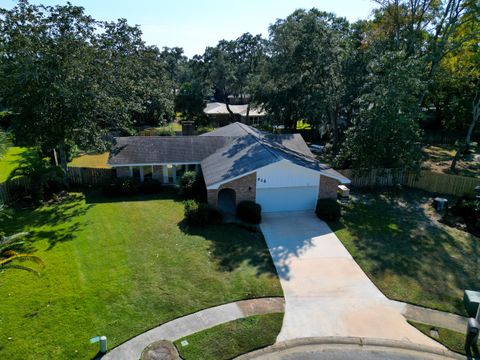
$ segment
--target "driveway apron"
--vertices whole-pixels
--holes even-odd
[[[318,219],[313,213],[300,212],[264,214],[261,226],[278,273],[285,295],[285,314],[283,326],[276,341],[282,341],[308,337],[337,336],[364,337],[404,341],[431,346],[441,347],[441,345],[426,336],[408,324],[398,309],[376,287],[361,269],[337,237],[331,230],[326,223]]]

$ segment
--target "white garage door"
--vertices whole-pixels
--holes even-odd
[[[270,188],[261,188],[257,189],[256,200],[262,207],[262,212],[298,211],[310,210],[314,210],[316,205],[318,194],[318,186],[311,186],[307,187],[292,187]]]

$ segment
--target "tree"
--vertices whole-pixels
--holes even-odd
[[[13,126],[18,138],[30,145],[38,145],[45,149],[55,147],[59,149],[61,163],[66,167],[66,145],[68,141],[78,142],[78,138],[89,141],[98,134],[98,128],[95,122],[95,83],[91,81],[95,58],[95,54],[90,44],[94,42],[95,28],[95,21],[83,13],[83,9],[72,5],[49,7],[29,5],[26,0],[20,0],[12,10],[0,9],[1,59],[0,66],[1,96],[11,110],[19,114],[15,117]]]
[[[195,120],[201,117],[206,104],[206,100],[207,95],[205,87],[196,79],[192,79],[191,81],[183,83],[180,88],[175,100],[175,106],[176,110],[181,111],[185,116],[187,120]]]
[[[406,168],[418,170],[421,154],[419,147],[420,133],[417,120],[418,109],[417,94],[421,91],[422,83],[418,78],[418,63],[406,57],[404,53],[390,52],[372,62],[368,65],[369,73],[365,85],[356,101],[356,111],[353,117],[352,125],[346,132],[346,140],[336,161],[340,165],[352,166],[355,170],[366,170],[374,168]]]
[[[451,171],[456,172],[456,165],[462,153],[469,149],[473,132],[477,124],[480,117],[480,79],[477,85],[477,87],[475,96],[472,102],[472,120],[468,128],[466,136],[464,143],[460,145],[452,161],[451,166]]]
[[[173,99],[172,88],[164,67],[165,63],[157,47],[149,47],[142,41],[140,28],[129,26],[125,19],[109,23],[99,22],[84,13],[84,9],[70,4],[63,6],[40,6],[30,5],[27,0],[19,0],[18,5],[11,10],[0,9],[0,79],[2,83],[0,97],[16,115],[13,124],[16,138],[29,146],[38,146],[46,153],[55,148],[59,152],[61,165],[66,169],[68,148],[75,145],[85,150],[104,148],[108,133],[112,130],[132,131],[135,126],[145,124],[158,124],[173,117]]]
[[[19,165],[18,167],[13,170],[9,177],[9,180],[17,178],[25,178],[29,180],[30,184],[30,190],[32,194],[32,198],[37,201],[42,201],[44,198],[44,192],[45,188],[50,181],[61,183],[65,176],[64,170],[56,165],[52,165],[50,161],[46,158],[43,158],[39,152],[31,152]]]
[[[332,133],[333,146],[337,149],[339,140],[339,119],[345,106],[346,85],[347,81],[346,70],[352,49],[349,22],[332,14],[313,9],[309,11],[298,10],[284,20],[279,20],[270,27],[270,34],[269,57],[259,91],[259,97],[265,105],[266,109],[277,118],[282,120],[287,128],[295,131],[297,121],[303,119],[316,125],[321,124],[328,125]]]

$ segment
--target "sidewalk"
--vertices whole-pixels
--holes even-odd
[[[448,329],[462,333],[465,333],[468,319],[462,316],[446,312],[444,312],[402,302],[391,300],[394,305],[402,314],[406,319],[417,322]]]
[[[284,311],[284,298],[261,298],[235,302],[222,305],[207,309],[179,318],[173,320],[148,331],[133,338],[118,346],[107,353],[103,358],[105,360],[138,360],[144,348],[152,342],[160,340],[166,340],[173,341],[192,334],[221,324],[227,322],[250,316]]]

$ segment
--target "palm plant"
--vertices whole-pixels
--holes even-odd
[[[39,274],[37,270],[33,268],[19,264],[19,262],[25,262],[27,261],[35,263],[43,269],[44,264],[41,258],[37,256],[20,252],[20,253],[15,249],[21,248],[25,243],[24,238],[30,235],[28,232],[23,232],[7,236],[0,232],[0,271],[10,269],[16,269],[23,270]],[[5,206],[0,202],[0,217],[8,216],[5,212]]]
[[[54,181],[63,182],[65,173],[61,167],[51,164],[47,158],[43,158],[38,152],[33,152],[28,155],[10,175],[9,180],[17,178],[24,178],[29,179],[32,198],[36,200],[42,200],[44,196],[44,191],[46,184],[50,181]]]
[[[24,245],[24,241],[21,240],[30,234],[26,232],[22,232],[9,236],[0,236],[0,270],[15,269],[23,270],[39,274],[37,270],[33,268],[19,264],[19,262],[23,262],[27,261],[34,262],[42,268],[44,267],[44,262],[40,257],[30,254],[17,252],[15,249],[23,245]]]

